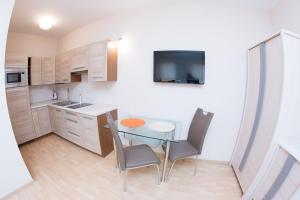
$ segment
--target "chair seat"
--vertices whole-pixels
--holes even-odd
[[[137,145],[124,148],[124,150],[126,161],[126,168],[131,168],[140,167],[153,164],[160,164],[160,160],[153,151],[148,145],[142,144],[144,145]]]
[[[175,161],[175,160],[191,156],[197,155],[198,153],[198,152],[189,142],[185,140],[182,140],[178,142],[171,142],[170,147],[169,156],[169,160],[171,161]],[[166,146],[164,144],[162,147],[164,151],[166,150]]]

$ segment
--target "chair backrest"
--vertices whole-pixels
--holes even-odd
[[[111,131],[115,142],[115,146],[117,154],[117,159],[119,166],[122,169],[120,170],[125,170],[126,166],[125,154],[124,151],[122,143],[120,137],[118,133],[118,130],[114,120],[113,119],[110,112],[106,113],[107,122]]]
[[[190,143],[197,149],[199,154],[201,154],[204,141],[209,126],[214,114],[209,112],[208,113],[204,113],[203,109],[198,108],[195,113],[192,121],[189,128],[188,137],[187,139],[189,143]]]

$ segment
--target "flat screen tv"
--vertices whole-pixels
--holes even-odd
[[[205,80],[205,51],[154,51],[154,82],[182,83],[189,84],[204,84]]]

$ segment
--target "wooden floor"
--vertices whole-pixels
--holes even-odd
[[[224,164],[219,164],[206,161],[199,161],[198,175],[193,177],[193,161],[188,159],[182,161],[178,161],[174,167],[174,171],[169,183],[157,185],[156,172],[154,167],[150,167],[133,170],[128,171],[128,190],[126,193],[122,192],[122,178],[114,166],[114,154],[112,153],[105,158],[102,158],[71,143],[55,135],[50,135],[21,146],[21,153],[34,180],[34,182],[26,186],[15,193],[7,197],[6,200],[92,200],[96,199],[111,200],[118,200],[122,199],[135,200],[154,200],[201,199],[206,200],[211,199],[215,200],[220,199],[241,199],[241,192],[238,184],[231,167]]]

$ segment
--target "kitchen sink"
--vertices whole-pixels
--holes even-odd
[[[63,101],[61,102],[53,103],[53,105],[62,106],[66,106],[74,104],[78,104],[80,102],[67,101]]]
[[[82,104],[71,105],[73,106],[69,106],[66,108],[76,109],[88,106],[92,105],[94,104],[86,103],[80,103]]]

